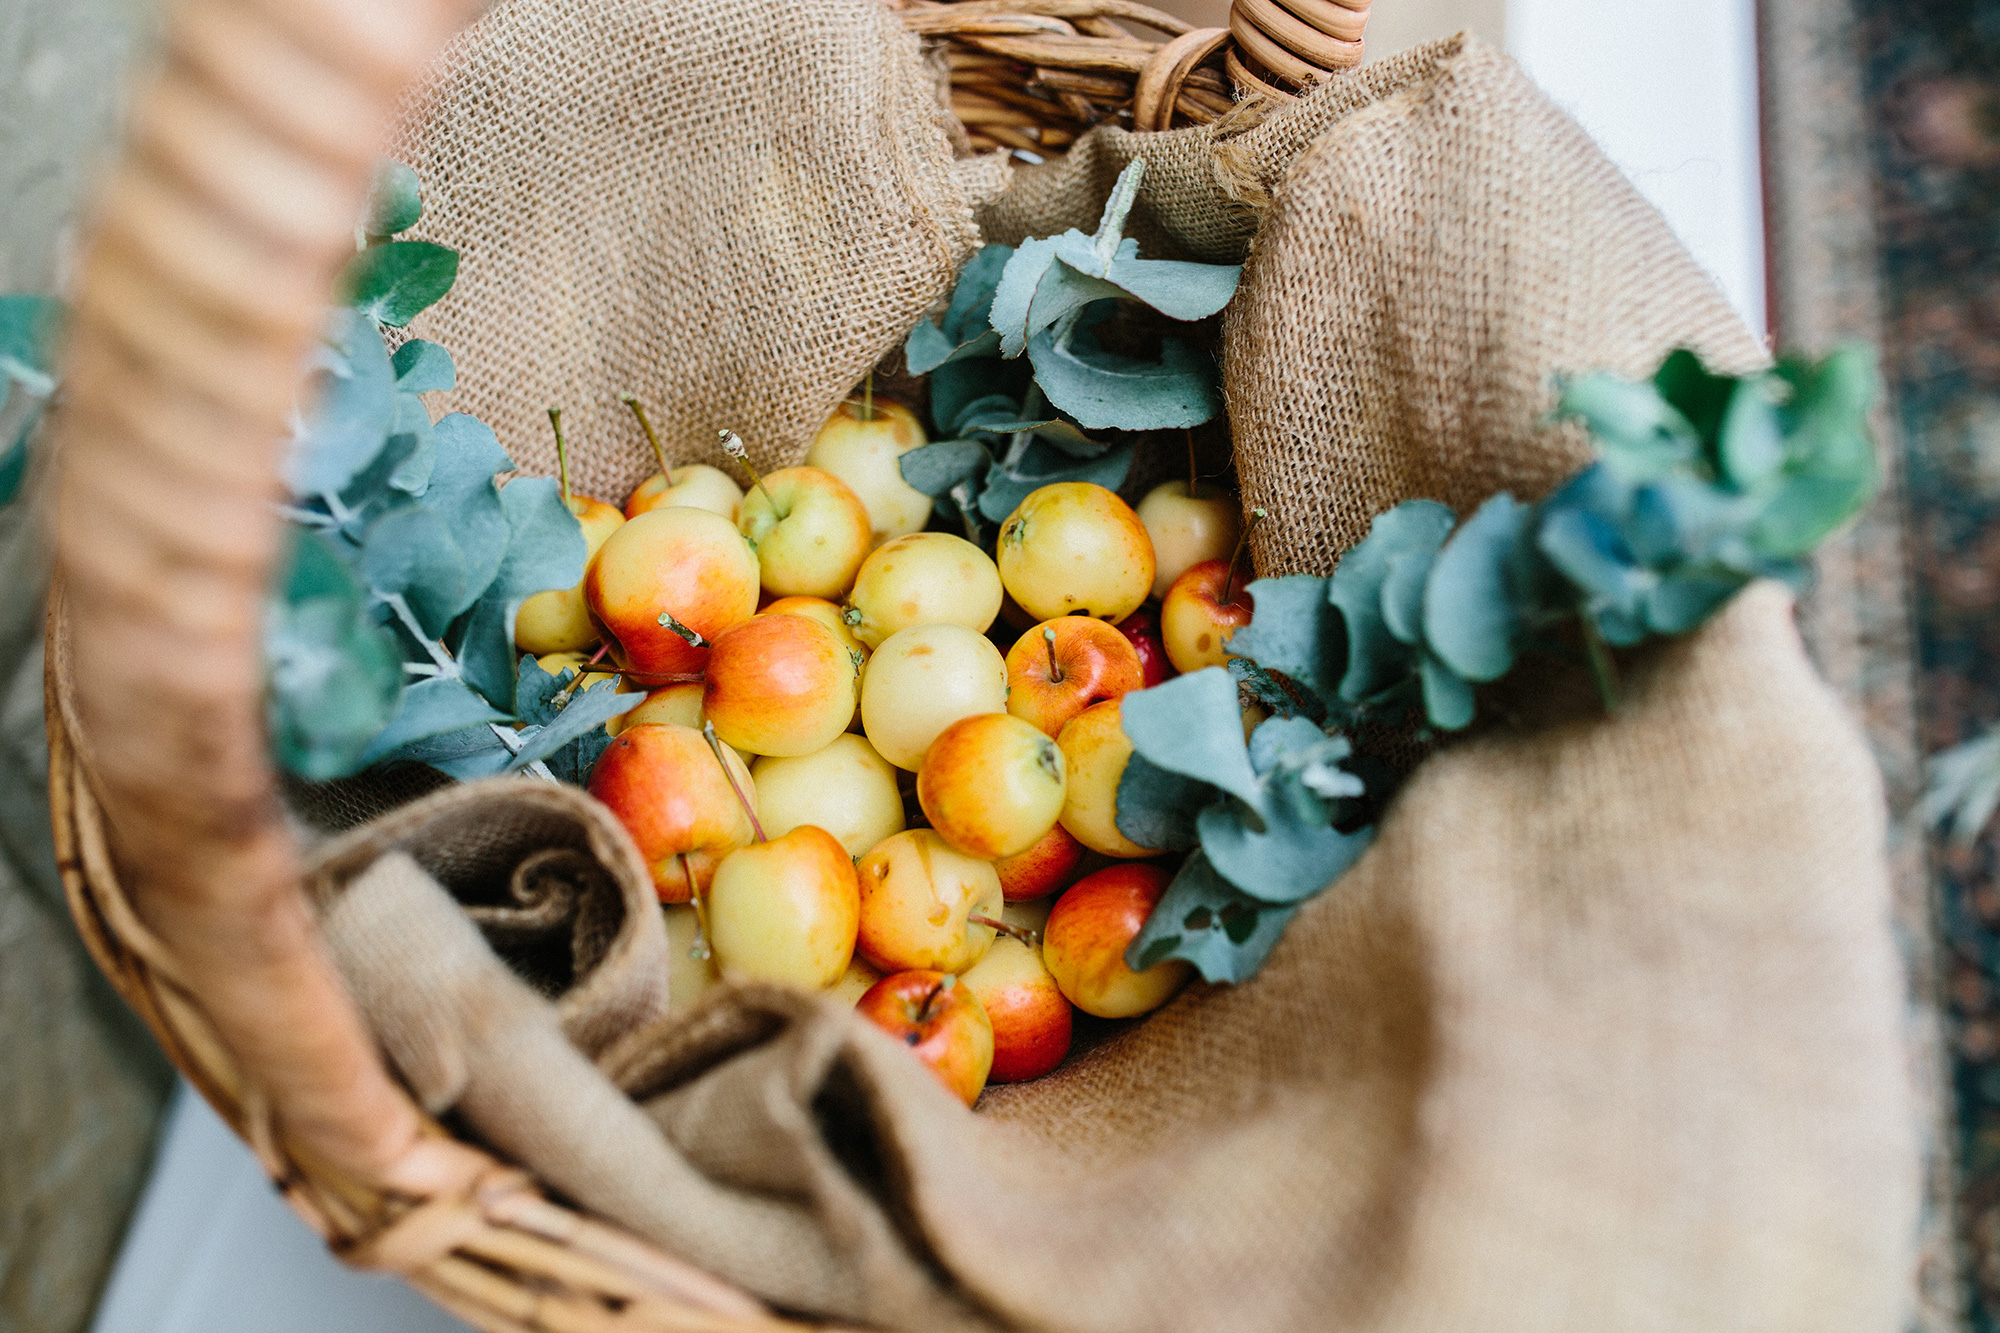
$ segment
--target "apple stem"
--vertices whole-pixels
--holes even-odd
[[[761,491],[772,510],[782,522],[789,514],[781,510],[748,457],[747,448],[739,435],[732,430],[722,430],[719,434],[724,452],[737,461],[751,478],[753,489]]]
[[[1199,478],[1196,457],[1195,439],[1192,428],[1188,428],[1184,431],[1187,445],[1189,468],[1189,498],[1197,497]]]
[[[967,919],[970,924],[982,925],[992,929],[998,933],[1014,939],[1032,949],[1037,949],[1040,945],[1040,938],[1038,933],[1028,928],[1016,926],[1006,922],[979,914],[969,914]]]
[[[711,722],[704,720],[703,733],[717,760],[733,793],[749,819],[757,842],[761,843],[767,840],[754,806],[740,788],[723,752],[722,745]]]
[[[953,988],[957,983],[958,979],[956,975],[947,973],[927,994],[915,1019],[916,1025],[920,1026],[930,1021],[932,1008],[938,997],[945,991]]]
[[[561,497],[567,507],[571,499],[571,488],[567,461],[566,444],[561,423],[561,408],[550,407],[547,412],[555,434]]]
[[[1260,506],[1252,510],[1251,518],[1242,531],[1225,573],[1223,595],[1218,601],[1219,606],[1230,606],[1234,604],[1234,588],[1236,568],[1246,549],[1251,534],[1267,516],[1267,511]]]
[[[551,698],[551,707],[559,710],[567,706],[570,697],[585,678],[602,660],[610,649],[610,643],[604,643],[577,671],[571,682]],[[623,675],[623,671],[615,671],[609,674]]]
[[[662,610],[656,621],[661,627],[668,628],[684,640],[692,647],[699,649],[712,647],[712,643],[696,630],[682,623],[669,610]]]
[[[864,423],[870,422],[874,419],[873,398],[873,386],[874,372],[871,367],[864,380],[863,410],[862,419]]]
[[[701,895],[697,892],[690,867],[685,853],[677,853],[676,856],[689,889],[690,903],[696,915],[697,929],[689,951],[690,958],[705,961],[712,957],[712,948],[708,940],[705,904]]]
[[[1052,683],[1062,683],[1065,678],[1059,667],[1056,655],[1056,634],[1052,628],[1044,628],[1043,632],[1050,669],[1050,679]]]
[[[671,483],[671,470],[662,445],[643,406],[635,395],[624,395],[621,400],[636,417],[652,449],[659,464],[661,474]]]

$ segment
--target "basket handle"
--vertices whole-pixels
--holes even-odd
[[[281,544],[279,465],[296,385],[354,231],[395,98],[473,11],[469,0],[187,0],[171,15],[166,65],[137,102],[125,154],[98,201],[76,287],[65,402],[56,420],[55,548],[69,627],[70,697],[118,867],[139,917],[164,948],[296,1159],[317,1159],[402,1193],[432,1193],[446,1164],[421,1144],[419,1113],[392,1081],[318,939],[265,743],[260,617]]]

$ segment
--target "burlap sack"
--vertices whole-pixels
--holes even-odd
[[[1337,888],[1301,912],[1262,974],[1239,989],[1201,987],[1035,1084],[989,1090],[977,1115],[957,1106],[899,1051],[834,1007],[760,989],[730,992],[604,1050],[599,1066],[644,1105],[659,1173],[642,1192],[597,1170],[636,1140],[542,1118],[576,1068],[478,1030],[468,1076],[535,1102],[460,1101],[468,1124],[583,1203],[796,1310],[905,1327],[1125,1329],[1888,1329],[1901,1315],[1917,1189],[1915,1136],[1900,1064],[1900,980],[1888,929],[1881,790],[1861,740],[1803,656],[1783,593],[1759,586],[1698,635],[1635,657],[1624,711],[1484,734],[1434,756],[1395,799],[1373,848]],[[1148,138],[1102,131],[980,213],[993,240],[1091,222],[1108,177],[1135,151],[1154,161],[1139,234],[1181,253],[1232,258],[1253,236],[1244,286],[1226,321],[1226,386],[1248,498],[1273,510],[1263,570],[1325,569],[1380,508],[1417,494],[1468,506],[1503,484],[1530,498],[1581,461],[1581,441],[1542,423],[1554,370],[1642,369],[1681,342],[1737,368],[1761,354],[1659,221],[1580,133],[1494,52],[1454,41],[1381,63],[1266,118]],[[747,349],[791,347],[799,308],[773,289],[733,309],[753,336],[717,344],[701,320],[661,328],[654,374],[740,395],[778,375]],[[681,122],[650,122],[652,103],[633,108],[647,159],[682,161],[674,254],[738,245],[742,177],[713,188]],[[851,262],[861,226],[814,197],[791,205],[831,347],[856,307],[884,308],[879,273]],[[683,80],[732,95],[786,34],[702,46],[696,30],[764,7],[718,3],[640,10],[677,40]],[[566,68],[593,67],[599,3],[543,0],[499,12],[517,43],[563,45]],[[614,269],[664,241],[644,231],[593,236]],[[355,985],[406,1078],[400,1023],[374,1013],[396,986]],[[568,152],[554,135],[518,144],[517,182]],[[916,72],[898,38],[862,24],[878,44],[843,51]],[[737,104],[796,129],[805,91]],[[511,392],[457,340],[470,394]],[[570,368],[614,394],[617,360],[582,356]],[[566,238],[526,237],[516,266],[541,263]],[[785,158],[762,121],[744,130],[764,162]],[[860,32],[855,9],[831,5],[826,32]],[[856,370],[894,339],[844,343]],[[812,361],[819,387],[844,391],[832,359]],[[935,189],[961,185],[948,162],[928,157]],[[870,107],[888,117],[912,105],[885,91]],[[782,188],[827,189],[819,168]],[[544,326],[529,302],[508,327]]]

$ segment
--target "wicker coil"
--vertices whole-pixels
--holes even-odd
[[[128,153],[106,185],[79,272],[67,399],[56,423],[56,573],[48,620],[49,779],[56,850],[70,908],[93,958],[199,1091],[252,1147],[293,1208],[349,1263],[397,1272],[460,1319],[490,1330],[750,1330],[794,1327],[749,1296],[644,1241],[552,1202],[528,1175],[457,1139],[422,1112],[388,1072],[318,940],[300,882],[300,853],[264,749],[258,617],[280,539],[272,507],[294,383],[343,260],[395,98],[473,12],[469,0],[188,0],[172,14],[167,64],[136,106]],[[919,0],[901,6],[906,24],[946,45],[956,107],[975,145],[1052,150],[1106,118],[1153,130],[1217,118],[1241,89],[1281,98],[1359,60],[1363,10],[1319,0],[1239,1],[1231,29],[1196,29],[1131,0]],[[1124,22],[1157,28],[1160,43],[1131,36]]]

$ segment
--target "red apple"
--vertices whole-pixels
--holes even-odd
[[[1193,565],[1176,580],[1163,603],[1161,621],[1164,644],[1173,666],[1182,673],[1223,664],[1229,655],[1225,648],[1236,631],[1251,622],[1255,604],[1245,589],[1248,580],[1240,566],[1220,560],[1209,560]]]
[[[831,630],[814,619],[790,614],[756,615],[725,630],[714,638],[705,675],[702,709],[722,740],[749,753],[772,756],[801,756],[821,750],[844,732],[856,708],[858,655],[847,648]]]
[[[867,991],[855,1005],[855,1011],[904,1044],[948,1088],[970,1106],[976,1101],[988,1078],[994,1059],[994,1033],[992,1024],[971,991],[950,973],[927,970],[910,970],[886,976]]]
[[[734,526],[715,513],[690,507],[674,506],[651,510],[623,523],[607,540],[587,569],[583,589],[593,617],[614,637],[622,665],[641,676],[653,678],[701,673],[706,664],[709,649],[693,644],[673,627],[674,621],[708,641],[756,612],[759,583],[758,560]]]
[[[993,1036],[992,1082],[1018,1082],[1037,1078],[1056,1068],[1070,1049],[1073,1011],[1036,951],[1015,938],[998,938],[985,957],[963,976],[963,984],[978,999],[991,1024]]]
[[[1117,627],[1134,647],[1142,667],[1143,688],[1152,688],[1177,674],[1168,657],[1160,633],[1159,608],[1156,603],[1148,602],[1118,623]]]
[[[1125,964],[1124,955],[1164,893],[1173,876],[1158,864],[1112,866],[1084,878],[1062,895],[1050,913],[1043,937],[1043,960],[1063,995],[1084,1011],[1103,1018],[1128,1018],[1151,1011],[1175,995],[1194,974],[1186,960],[1172,959],[1136,973]]]
[[[1008,713],[987,713],[961,719],[941,732],[925,753],[919,770],[917,788],[920,804],[935,831],[959,852],[989,860],[1025,851],[1054,827],[1063,806],[1065,787],[1063,758],[1054,740],[1034,726]]]
[[[1144,673],[1137,651],[1117,626],[1089,617],[1071,616],[1040,623],[1019,638],[1007,654],[1008,711],[1054,738],[1068,721],[1086,708],[1142,687]]]
[[[722,858],[753,841],[754,829],[729,780],[748,797],[755,791],[749,773],[731,751],[724,749],[731,767],[727,774],[703,734],[688,727],[664,724],[644,724],[625,728],[604,751],[591,771],[588,788],[628,829],[648,865],[661,902],[683,904],[707,889]]]
[[[1068,885],[1086,851],[1082,844],[1058,822],[1039,840],[1021,852],[994,861],[994,869],[1002,885],[1003,898],[1009,903],[1030,901],[1043,898]]]
[[[959,973],[976,963],[990,946],[997,932],[979,920],[998,920],[1005,904],[991,863],[954,851],[934,829],[912,829],[886,837],[857,862],[860,902],[857,948],[862,956],[886,974],[915,968]]]

